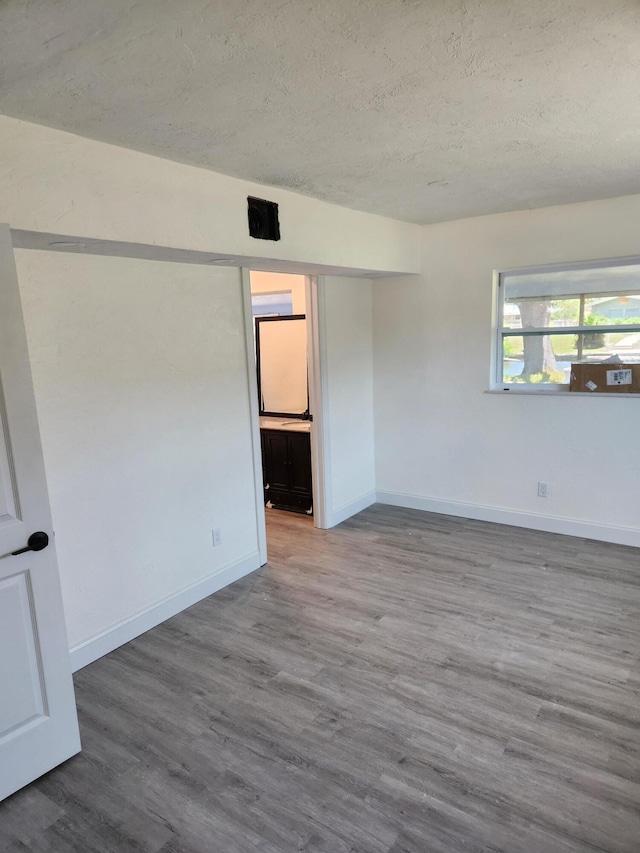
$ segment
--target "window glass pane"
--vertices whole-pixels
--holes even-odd
[[[593,267],[586,269],[566,269],[558,271],[543,271],[532,273],[503,273],[500,278],[504,288],[504,299],[517,303],[519,299],[535,297],[539,299],[557,300],[582,294],[586,296],[601,298],[623,295],[631,296],[640,293],[640,264],[620,264],[603,267]]]
[[[293,303],[291,290],[284,292],[268,294],[252,294],[251,298],[252,304],[252,312],[253,316],[268,316],[289,315],[293,315]]]
[[[507,383],[527,383],[547,385],[568,384],[571,364],[577,362],[600,362],[616,355],[622,363],[640,363],[640,333],[598,333],[581,335],[569,334],[517,336],[504,336],[503,341],[502,382]]]
[[[529,328],[575,326],[579,325],[580,315],[580,298],[569,298],[554,300],[543,300],[523,297],[521,298],[510,298],[505,301],[503,313],[503,324],[505,328]]]
[[[517,336],[503,338],[503,383],[568,384],[571,363],[577,361],[578,349],[577,340],[578,336],[573,334]]]
[[[640,293],[612,296],[601,296],[589,298],[585,298],[585,324],[592,325],[617,325],[640,324]]]

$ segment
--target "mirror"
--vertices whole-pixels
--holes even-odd
[[[306,319],[305,315],[292,315],[283,317],[255,317],[257,372],[260,416],[287,417],[305,419],[309,417]]]

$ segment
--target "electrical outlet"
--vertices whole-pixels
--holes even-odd
[[[212,530],[212,540],[214,548],[222,544],[222,534],[220,528],[216,528]]]
[[[545,498],[549,496],[549,483],[540,481],[538,484],[538,496]]]

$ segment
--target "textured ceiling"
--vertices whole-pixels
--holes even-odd
[[[392,217],[425,223],[488,213],[640,192],[640,0],[260,0],[0,0],[0,112],[108,142]]]

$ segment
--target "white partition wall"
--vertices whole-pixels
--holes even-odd
[[[68,625],[75,668],[79,667],[259,565],[249,394],[240,270],[47,252],[17,251],[16,255]],[[212,529],[220,529],[222,544],[213,548]]]
[[[372,291],[371,281],[364,279],[323,276],[318,283],[319,290],[323,387],[323,416],[325,428],[327,465],[330,480],[327,487],[328,527],[337,524],[375,502],[375,470],[373,400]]]

